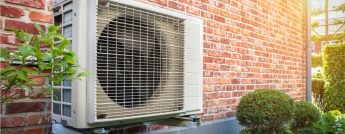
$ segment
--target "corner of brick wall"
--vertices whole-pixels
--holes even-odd
[[[46,134],[51,132],[51,105],[49,96],[43,96],[40,87],[36,87],[33,91],[24,91],[13,96],[15,102],[11,103],[4,103],[0,105],[1,121],[1,134]],[[34,20],[36,22],[45,30],[52,22],[52,14],[51,10],[53,0],[5,0],[0,3],[0,41],[1,47],[5,47],[9,49],[15,49],[19,42],[13,33],[4,29],[6,28],[25,29],[32,34],[38,33],[33,24]],[[6,96],[11,96],[19,91],[23,91],[21,89],[12,89],[5,93],[1,92]],[[45,78],[35,78],[35,82],[42,84],[45,82]],[[1,68],[7,67],[9,63],[1,62],[0,67]]]

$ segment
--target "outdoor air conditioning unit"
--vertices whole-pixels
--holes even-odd
[[[79,81],[64,81],[60,83],[54,83],[55,88],[61,88],[53,93],[57,96],[52,98],[52,119],[64,125],[76,128],[88,128],[147,121],[202,113],[202,79],[203,45],[202,40],[203,22],[199,19],[179,13],[140,2],[131,0],[55,0],[54,10],[54,24],[59,26],[63,34],[73,42],[67,47],[76,52],[79,64],[93,74]]]

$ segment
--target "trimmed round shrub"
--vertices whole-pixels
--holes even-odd
[[[240,124],[244,126],[253,133],[259,132],[266,133],[275,133],[282,129],[283,125],[292,119],[295,108],[295,104],[294,99],[290,98],[287,94],[279,90],[271,89],[258,89],[253,92],[249,93],[242,97],[241,101],[237,107],[236,117]]]
[[[312,126],[308,126],[308,127],[301,128],[301,129],[295,132],[295,134],[323,134],[323,133],[322,129]]]
[[[296,101],[295,104],[296,108],[294,112],[295,115],[293,119],[293,123],[292,124],[294,128],[300,128],[308,126],[310,126],[315,122],[321,119],[321,113],[319,109],[311,103],[303,100],[301,101]]]

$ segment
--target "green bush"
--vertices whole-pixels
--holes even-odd
[[[319,121],[313,124],[313,126],[318,128],[322,130],[324,132],[322,133],[335,134],[345,134],[345,114],[340,114],[342,113],[338,110],[333,110],[331,111],[326,112],[328,113],[324,113]]]
[[[312,91],[314,99],[317,104],[321,109],[322,107],[323,98],[324,94],[325,88],[324,89],[325,81],[322,79],[316,78],[312,78]]]
[[[239,133],[242,134],[252,134],[250,130],[248,129],[244,129]]]
[[[306,101],[301,100],[303,101],[301,101],[296,101],[295,104],[296,108],[294,112],[295,116],[294,116],[292,125],[294,129],[299,129],[305,127],[310,126],[315,122],[321,119],[321,113],[319,109],[311,103]]]
[[[249,93],[242,97],[241,101],[237,107],[237,112],[236,117],[241,125],[246,126],[249,131],[253,133],[261,132],[264,133],[275,133],[282,129],[283,125],[292,119],[295,108],[294,100],[288,96],[288,95],[281,91],[273,89],[258,89],[253,92]]]
[[[323,64],[322,53],[318,54],[314,53],[312,53],[312,67],[316,67],[321,66],[322,68]]]
[[[296,131],[295,130],[295,134],[323,134],[323,133],[322,129],[312,126],[308,126],[308,127],[301,128],[300,130]]]
[[[323,74],[326,85],[325,83],[324,103],[323,105],[324,107],[323,111],[337,110],[335,109],[345,112],[345,57],[345,43],[338,43],[336,44],[328,44],[324,46],[323,53]]]

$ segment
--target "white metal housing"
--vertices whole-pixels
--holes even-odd
[[[87,128],[147,121],[158,119],[202,113],[202,79],[203,45],[202,40],[203,24],[202,20],[172,11],[132,0],[73,0],[72,43],[72,50],[76,52],[79,64],[93,74],[91,76],[84,78],[80,81],[73,81],[71,85],[71,117],[67,117],[62,115],[52,114],[52,118],[58,122],[76,128]],[[111,53],[112,48],[102,48],[100,40],[103,40],[108,47],[111,42],[112,37],[110,37],[111,25],[129,26],[120,24],[128,21],[107,24],[122,16],[130,16],[153,26],[144,26],[148,29],[146,34],[138,35],[134,32],[132,36],[128,36],[128,31],[124,30],[116,32],[116,40],[124,45],[124,49],[131,50],[132,60],[136,58],[146,58],[149,57],[141,54],[135,58],[134,50],[147,51],[151,50],[149,46],[151,38],[155,38],[154,44],[159,44],[164,47],[157,52],[159,59],[161,73],[156,80],[160,80],[153,89],[151,95],[144,99],[133,99],[134,93],[132,95],[131,101],[132,106],[126,107],[128,98],[111,98],[110,90],[106,87],[113,88],[119,87],[119,84],[114,86],[112,78],[113,74],[117,69],[117,65],[121,62],[113,62],[111,58],[103,55],[117,55],[122,49],[116,49],[117,52]],[[101,33],[104,33],[104,29],[108,30],[107,37],[101,39]],[[114,68],[116,69],[97,72],[97,71],[104,69],[103,66],[109,68]],[[140,90],[140,87],[137,92],[143,92],[148,94],[148,90]],[[129,78],[132,80],[142,79],[137,74],[138,78]],[[102,82],[100,74],[105,74]],[[149,34],[148,30],[154,30],[154,32]],[[160,38],[161,42],[157,42],[156,38]],[[122,103],[117,103],[114,101],[122,101]],[[146,21],[141,17],[146,16]],[[148,64],[153,61],[148,59]],[[177,35],[179,31],[183,35]],[[162,34],[156,35],[157,31]],[[119,94],[116,90],[116,96]],[[157,24],[160,28],[155,27]],[[152,80],[146,79],[147,82]],[[99,58],[103,58],[104,62]],[[142,46],[135,46],[138,44]],[[106,53],[102,55],[99,53]],[[149,66],[142,66],[145,68]],[[137,93],[141,95],[144,93]]]

